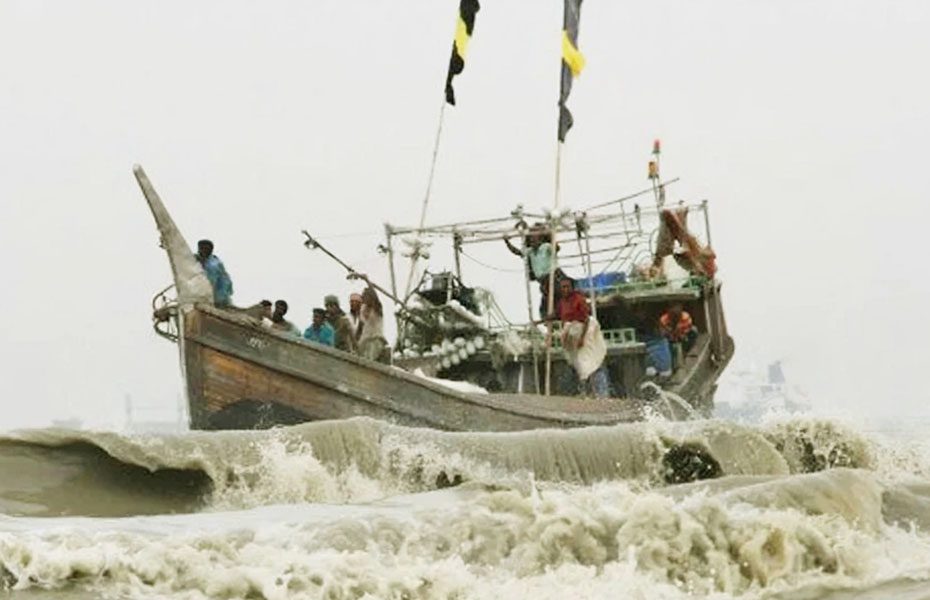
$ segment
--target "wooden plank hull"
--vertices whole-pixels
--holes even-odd
[[[465,394],[397,369],[266,329],[250,319],[207,306],[199,306],[183,314],[181,347],[193,429],[239,429],[291,424],[304,421],[367,416],[406,425],[469,431],[500,431],[611,424],[639,419],[641,403],[635,400],[596,400],[573,397],[545,397],[515,394]]]

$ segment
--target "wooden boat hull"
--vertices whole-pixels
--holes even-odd
[[[207,306],[199,306],[182,315],[181,349],[193,429],[236,429],[268,427],[306,421],[367,416],[406,425],[468,431],[502,431],[552,427],[603,425],[640,419],[641,402],[634,400],[594,400],[574,397],[462,393],[388,365],[384,365],[268,329],[246,317]]]

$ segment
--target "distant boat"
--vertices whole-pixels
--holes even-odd
[[[83,429],[83,422],[80,418],[71,418],[52,420],[51,424],[53,428],[72,430],[79,430]]]
[[[785,376],[781,361],[773,361],[764,368],[760,368],[754,364],[732,371],[726,379],[721,382],[719,395],[714,414],[719,417],[750,422],[754,422],[770,414],[792,414],[809,412],[811,408],[808,398],[795,386],[790,385]]]
[[[175,434],[182,433],[187,430],[187,422],[186,411],[181,397],[172,418],[164,418],[163,407],[141,406],[133,402],[132,397],[127,394],[125,398],[125,431],[132,434]]]

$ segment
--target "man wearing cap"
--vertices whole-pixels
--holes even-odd
[[[328,295],[324,297],[325,315],[327,321],[334,332],[334,347],[345,352],[356,353],[356,340],[350,320],[345,314],[340,307],[338,297],[334,295]]]
[[[327,311],[321,308],[314,308],[312,322],[310,326],[306,328],[303,335],[304,339],[324,345],[329,346],[334,346],[334,328],[326,321]]]

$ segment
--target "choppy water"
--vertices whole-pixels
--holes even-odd
[[[408,429],[366,419],[310,424],[268,432],[193,433],[171,437],[125,437],[116,434],[45,430],[6,434],[0,440],[0,587],[22,598],[358,598],[461,599],[546,598],[930,598],[930,453],[920,437],[899,441],[811,418],[786,418],[755,427],[719,421],[676,423],[654,422],[578,430],[480,434]],[[698,474],[715,478],[687,482]]]

